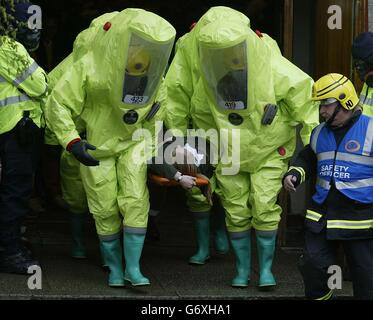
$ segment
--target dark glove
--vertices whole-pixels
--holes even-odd
[[[79,140],[71,145],[69,149],[69,150],[75,157],[78,161],[87,166],[95,166],[99,165],[99,161],[91,156],[87,151],[88,149],[90,150],[94,150],[97,148],[83,140]]]

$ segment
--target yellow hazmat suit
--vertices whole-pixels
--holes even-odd
[[[90,211],[94,217],[99,238],[107,246],[105,259],[112,272],[116,269],[116,275],[109,279],[109,285],[124,285],[121,280],[118,255],[113,253],[118,251],[119,242],[113,242],[118,239],[122,221],[119,212],[123,217],[124,239],[126,267],[125,278],[135,285],[149,284],[149,280],[141,275],[138,264],[141,254],[146,228],[149,208],[148,193],[146,186],[146,162],[140,155],[146,142],[144,137],[133,137],[134,131],[148,126],[147,122],[154,122],[155,118],[148,120],[147,116],[155,102],[164,98],[162,91],[162,79],[173,44],[175,33],[174,28],[161,17],[141,9],[127,9],[115,15],[102,29],[98,28],[91,51],[74,63],[58,82],[48,100],[46,114],[47,124],[56,135],[61,145],[65,148],[81,142],[73,119],[78,116],[84,121],[88,142],[97,148],[90,154],[100,162],[98,166],[81,166],[81,173]]]
[[[261,274],[260,285],[272,285],[276,283],[271,277],[270,271],[277,228],[280,217],[281,209],[276,203],[281,186],[281,178],[287,168],[287,164],[295,149],[295,126],[303,123],[302,138],[306,142],[312,129],[318,122],[318,111],[310,100],[312,84],[312,79],[280,55],[277,44],[268,36],[259,37],[250,29],[248,24],[232,22],[230,19],[218,19],[206,25],[192,31],[196,33],[193,45],[185,46],[185,52],[192,57],[193,73],[195,81],[183,82],[189,87],[191,108],[181,98],[179,109],[192,109],[194,119],[200,117],[205,118],[201,127],[219,129],[221,160],[217,169],[217,192],[220,196],[227,213],[226,223],[231,236],[233,248],[236,254],[238,274],[232,282],[232,286],[247,286],[250,273],[250,237],[248,232],[252,226],[257,230],[259,248],[267,247],[267,254],[260,254]],[[269,125],[262,124],[265,107],[270,104],[279,106],[276,116]],[[244,83],[239,93],[228,85],[242,79]],[[224,97],[224,93],[217,94],[218,90],[225,90],[225,96],[232,90],[238,97]],[[182,70],[183,64],[173,66],[175,70]],[[230,72],[231,78],[223,79]],[[173,92],[168,88],[170,96]],[[211,115],[214,121],[211,125]]]

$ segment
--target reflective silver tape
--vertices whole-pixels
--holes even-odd
[[[312,137],[311,143],[311,147],[314,152],[316,153],[316,147],[318,138],[320,133],[322,129],[325,125],[325,123],[324,123],[320,124],[320,125],[316,127],[315,131]]]
[[[347,161],[355,163],[369,165],[373,165],[373,157],[369,157],[365,156],[357,155],[346,153],[337,153],[336,158],[336,160]]]
[[[369,156],[370,155],[372,151],[373,137],[373,117],[369,122],[364,143],[363,151],[363,155]]]
[[[19,76],[13,81],[13,84],[18,87],[21,83],[27,79],[30,75],[36,71],[39,66],[38,65],[36,62],[34,62]]]
[[[362,94],[360,95],[360,99],[359,99],[362,104],[365,105],[373,106],[373,99],[369,98]]]
[[[355,180],[357,181],[347,182],[340,182],[342,181],[336,182],[336,188],[340,190],[343,189],[352,189],[368,187],[372,187],[373,185],[373,178],[368,178],[370,179]]]
[[[335,153],[335,151],[330,151],[328,152],[324,152],[317,154],[317,157],[318,161],[329,160],[330,158],[330,160],[334,159]]]
[[[26,95],[22,94],[24,95],[9,97],[2,100],[0,100],[0,107],[4,107],[10,105],[20,103],[31,99]]]
[[[328,190],[330,189],[330,182],[323,179],[319,177],[317,179],[316,185],[317,184],[321,187]]]

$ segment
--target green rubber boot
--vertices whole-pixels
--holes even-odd
[[[139,263],[144,243],[145,238],[145,234],[135,234],[123,232],[124,246],[124,253],[126,266],[125,271],[125,277],[124,275],[125,280],[129,282],[134,286],[142,286],[149,285],[150,283],[149,279],[143,276],[141,272]]]
[[[210,232],[210,214],[194,214],[194,222],[198,248],[196,254],[189,258],[189,263],[195,265],[202,265],[206,263],[210,258],[209,254]]]
[[[102,268],[106,271],[110,271],[109,267],[105,260],[105,258],[103,246],[101,241],[100,240],[99,244],[101,256],[102,262]]]
[[[122,249],[120,239],[114,239],[116,240],[104,241],[100,240],[101,244],[101,248],[103,255],[103,259],[109,268],[110,270],[108,284],[113,287],[124,286],[124,275],[123,268],[122,253]]]
[[[212,220],[212,227],[214,236],[215,248],[217,253],[223,255],[229,252],[229,242],[228,235],[226,230],[225,217],[225,212],[223,208],[218,208],[212,216],[211,218]]]
[[[84,225],[86,222],[86,215],[84,214],[78,214],[72,213],[71,216],[71,232],[72,236],[71,253],[71,257],[79,259],[86,258],[87,254],[86,255],[86,250],[83,239],[83,233]]]
[[[256,231],[256,237],[258,253],[259,265],[260,272],[259,287],[268,289],[273,287],[277,284],[271,270],[275,250],[276,242],[276,236],[277,232],[270,232]]]
[[[251,239],[250,232],[249,232],[239,238],[231,238],[231,242],[233,250],[235,254],[236,260],[236,270],[237,272],[231,283],[232,287],[247,287],[249,283],[250,279],[251,267]]]

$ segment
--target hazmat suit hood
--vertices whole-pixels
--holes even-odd
[[[102,21],[97,26],[87,29],[94,34],[82,39],[82,52],[87,51],[79,59],[75,59],[75,45],[71,64],[66,70],[56,84],[47,101],[46,116],[48,126],[55,132],[60,144],[65,147],[73,140],[80,137],[74,119],[81,118],[84,122],[87,135],[87,140],[98,149],[91,152],[96,158],[105,157],[114,153],[120,152],[137,143],[132,136],[139,129],[150,128],[151,133],[156,121],[164,114],[161,107],[165,98],[165,88],[163,84],[163,74],[169,58],[176,32],[174,28],[164,19],[150,12],[140,9],[126,9],[116,14],[106,22]],[[142,101],[134,94],[135,101],[125,100],[129,95],[126,74],[128,69],[132,77],[142,79],[147,76],[142,97]],[[128,61],[131,54],[136,58],[141,57],[140,61],[129,65]],[[136,51],[139,47],[146,50]]]
[[[94,41],[96,46],[92,48],[93,61],[95,66],[91,80],[93,86],[97,85],[97,90],[101,91],[102,84],[105,84],[104,89],[112,104],[124,112],[135,109],[146,109],[154,103],[155,95],[164,74],[173,45],[176,33],[172,25],[162,18],[155,14],[141,9],[126,9],[114,16],[103,28],[99,28]]]
[[[230,159],[240,166],[239,170],[254,172],[270,157],[286,160],[294,153],[294,146],[295,126],[302,122],[307,132],[304,136],[304,142],[308,143],[310,129],[317,124],[316,115],[317,110],[311,100],[312,84],[312,79],[280,54],[278,47],[274,42],[260,37],[247,26],[232,20],[223,22],[217,21],[212,22],[201,28],[197,36],[198,56],[198,61],[201,72],[201,81],[197,84],[194,100],[202,99],[201,92],[207,99],[206,108],[210,109],[218,129],[227,131],[226,143],[228,156],[234,154],[240,158]],[[264,125],[262,121],[267,105],[275,105],[280,106],[270,125]],[[281,155],[277,150],[281,147],[286,149],[285,155]],[[238,149],[237,141],[241,141]]]
[[[193,30],[197,33],[199,33],[199,30],[208,24],[215,21],[220,20],[226,20],[235,21],[243,24],[250,27],[250,20],[247,16],[240,12],[236,10],[229,7],[223,6],[217,6],[215,7],[211,7],[199,20]]]
[[[198,43],[199,61],[206,90],[209,94],[211,100],[217,108],[224,110],[245,110],[249,109],[251,95],[254,91],[247,91],[250,87],[251,77],[250,73],[254,66],[259,61],[256,59],[251,62],[251,56],[248,52],[255,48],[258,37],[252,37],[252,30],[246,25],[234,22],[227,22],[222,26],[219,27],[220,32],[215,32],[216,28],[219,23],[215,21],[201,28],[198,38]],[[260,49],[264,55],[268,52],[267,47],[262,45]],[[270,63],[270,54],[268,58]]]
[[[177,40],[175,56],[166,76],[167,90],[167,108],[173,112],[166,112],[166,124],[168,128],[176,128],[180,130],[185,134],[189,123],[189,118],[192,118],[193,128],[202,128],[207,130],[213,127],[213,121],[210,110],[206,109],[200,108],[201,105],[205,106],[204,100],[193,101],[193,91],[200,79],[200,71],[198,61],[198,53],[197,38],[198,34],[203,27],[212,22],[218,21],[222,24],[229,20],[236,21],[246,26],[250,26],[250,19],[241,12],[225,6],[216,6],[209,9],[199,20],[191,31]]]
[[[98,29],[103,27],[105,23],[115,16],[119,12],[115,11],[114,12],[106,13],[96,18],[91,22],[89,27],[78,34],[74,42],[73,47],[73,52],[71,53],[52,70],[48,75],[49,90],[51,91],[54,87],[56,82],[60,79],[63,74],[73,62],[79,59],[87,53],[88,53],[91,48],[92,42],[97,34],[98,33]]]

